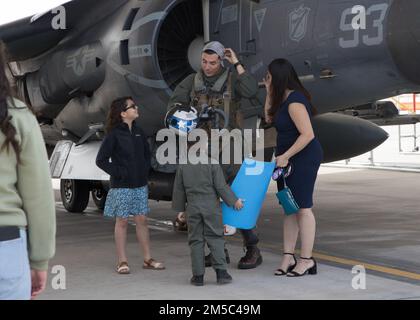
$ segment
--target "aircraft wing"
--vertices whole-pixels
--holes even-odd
[[[7,45],[11,61],[22,61],[39,55],[55,46],[71,31],[75,28],[78,22],[83,21],[89,21],[91,25],[94,23],[128,1],[128,0],[74,0],[63,4],[65,11],[65,21],[66,29],[62,30],[53,29],[52,22],[57,13],[53,14],[51,10],[43,14],[27,17],[17,21],[0,26],[0,38]],[[88,15],[92,16],[92,19],[82,19]]]

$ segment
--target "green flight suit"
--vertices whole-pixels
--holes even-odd
[[[227,269],[224,248],[224,230],[220,200],[221,197],[228,206],[233,206],[238,199],[227,184],[221,167],[217,164],[210,164],[210,159],[208,164],[183,164],[178,166],[174,186],[172,201],[172,208],[178,212],[186,211],[188,227],[188,239],[191,252],[192,269],[193,275],[199,276],[205,274],[204,247],[206,241],[213,256],[213,267],[216,269]]]
[[[255,99],[258,92],[258,84],[255,78],[247,71],[240,75],[235,70],[230,72],[231,76],[231,97],[229,121],[228,129],[241,128],[240,117],[238,113],[240,110],[240,104],[242,99]],[[193,104],[191,93],[196,89],[196,72],[185,78],[182,82],[177,85],[168,103],[168,109],[176,103],[180,103],[185,105],[189,105]],[[224,109],[223,100],[219,99],[211,99],[212,96],[219,97],[226,91],[227,83],[222,87],[220,92],[212,91],[219,79],[223,77],[227,69],[222,67],[219,73],[212,77],[207,77],[200,69],[199,74],[203,82],[202,85],[208,89],[206,91],[210,100],[216,103],[213,107]],[[241,164],[234,164],[234,148],[229,149],[230,159],[230,163],[224,163],[219,159],[226,178],[231,182],[239,169]],[[232,133],[235,137],[236,150],[242,150],[243,141],[242,134],[236,133]],[[221,146],[220,153],[224,148],[221,139],[219,145]],[[196,92],[198,96],[207,94]]]
[[[241,99],[254,99],[258,92],[258,84],[255,78],[247,71],[240,75],[235,70],[231,72],[231,105],[230,109],[232,113],[230,117],[229,126],[231,128],[237,128],[239,124],[235,123],[236,113],[240,108],[240,103]],[[192,100],[191,93],[196,89],[195,86],[196,73],[193,73],[185,78],[182,82],[177,85],[168,103],[168,109],[176,103],[180,103],[186,105],[192,105]],[[221,68],[220,72],[214,76],[208,77],[201,71],[199,72],[203,81],[203,85],[207,90],[207,94],[211,97],[213,95],[221,96],[226,89],[227,84],[223,87],[219,93],[210,91],[216,83],[224,74],[227,70],[225,68]],[[218,99],[212,100],[216,103],[215,107],[223,109],[223,101],[217,103]]]

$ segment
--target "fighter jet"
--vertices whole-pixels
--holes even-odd
[[[64,206],[70,211],[83,211],[87,204],[91,189],[97,206],[103,206],[107,177],[95,166],[94,161],[101,135],[100,131],[111,102],[117,97],[132,96],[141,109],[140,124],[149,137],[152,149],[156,151],[155,135],[162,128],[168,100],[177,84],[200,67],[201,48],[206,41],[217,40],[236,51],[248,70],[258,79],[262,79],[272,59],[282,57],[292,61],[300,77],[313,96],[313,102],[319,113],[314,122],[315,132],[324,148],[325,162],[349,158],[369,151],[387,139],[387,133],[375,124],[411,123],[419,121],[415,116],[400,117],[394,104],[378,100],[405,93],[420,92],[420,2],[415,0],[259,0],[73,0],[45,13],[0,26],[0,38],[7,44],[10,55],[9,71],[18,95],[36,110],[47,145],[55,149],[51,159],[52,176],[62,179],[61,188]],[[250,128],[265,128],[267,159],[271,159],[275,138],[275,128],[265,127],[262,113],[265,90],[261,87],[258,98],[243,104],[244,125]],[[170,200],[174,170],[163,166],[155,166],[150,176],[150,198]],[[369,121],[365,120],[362,115],[369,115]]]

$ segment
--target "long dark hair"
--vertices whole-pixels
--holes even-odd
[[[16,138],[16,129],[11,122],[12,117],[8,114],[8,99],[12,99],[12,92],[5,70],[8,61],[7,60],[6,48],[3,42],[0,40],[0,128],[5,137],[5,140],[3,144],[0,148],[0,152],[6,149],[8,153],[11,145],[15,152],[18,162],[20,162],[20,154],[21,148]]]
[[[298,91],[304,94],[307,99],[311,102],[311,95],[304,87],[301,82],[298,76],[296,71],[293,66],[288,60],[284,59],[275,59],[269,64],[268,69],[272,77],[271,84],[271,107],[268,113],[272,118],[276,114],[282,103],[285,95],[286,89]],[[311,103],[312,114],[316,116],[317,111]]]
[[[127,100],[133,100],[133,98],[129,96],[125,97],[122,97],[115,100],[112,103],[108,114],[106,128],[106,132],[108,133],[119,124],[123,122],[122,118],[121,117],[121,112],[125,111],[125,110],[127,106]]]

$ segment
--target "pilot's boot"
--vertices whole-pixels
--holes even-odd
[[[263,260],[259,249],[255,245],[253,246],[247,246],[247,250],[245,256],[241,258],[238,264],[238,269],[250,269],[255,268],[262,263]]]
[[[259,250],[257,246],[259,239],[255,233],[254,230],[250,230],[240,229],[241,234],[243,237],[244,242],[244,246],[247,250],[245,256],[241,258],[238,264],[238,269],[250,269],[255,268],[262,263],[262,257]]]
[[[205,267],[211,267],[212,265],[212,255],[210,252],[209,254],[205,256]],[[230,263],[230,259],[229,254],[227,249],[226,248],[224,249],[226,258],[226,263],[228,264]]]

